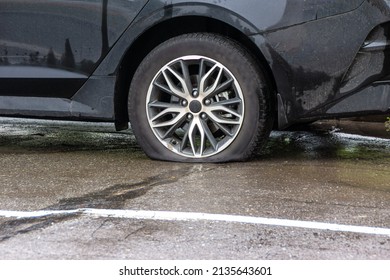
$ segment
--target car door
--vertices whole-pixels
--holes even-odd
[[[88,78],[116,41],[143,7],[148,0],[137,0],[133,1],[123,0],[0,0],[0,96],[13,96],[71,98]]]

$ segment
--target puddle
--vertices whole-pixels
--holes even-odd
[[[269,159],[273,158],[284,159],[329,159],[352,160],[378,160],[390,162],[390,139],[386,139],[370,137],[334,132],[327,132],[296,131],[292,132],[273,132],[267,145],[260,157]]]
[[[29,120],[25,119],[0,119],[0,148],[2,152],[12,151],[16,152],[21,149],[35,152],[61,152],[78,151],[101,150],[107,151],[118,150],[122,150],[133,153],[143,153],[137,143],[130,129],[124,132],[116,132],[113,124],[105,123],[72,122],[64,121]]]

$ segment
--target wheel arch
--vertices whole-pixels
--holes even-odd
[[[150,51],[163,42],[171,38],[188,33],[213,33],[227,37],[236,41],[245,48],[246,48],[256,61],[256,63],[265,75],[271,92],[273,104],[270,105],[274,108],[275,117],[277,112],[276,103],[276,91],[277,93],[276,83],[271,68],[262,52],[255,42],[250,39],[251,37],[246,34],[245,30],[241,30],[227,23],[217,19],[204,16],[179,16],[162,21],[143,32],[134,40],[126,51],[119,64],[117,71],[117,79],[114,98],[115,118],[115,122],[117,130],[127,129],[129,121],[127,107],[128,92],[133,75],[140,64]]]

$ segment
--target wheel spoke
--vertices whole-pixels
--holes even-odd
[[[150,103],[149,104],[149,108],[159,108],[164,109],[172,107],[178,108],[182,106],[179,106],[181,105],[175,104],[164,102],[155,101]]]
[[[186,114],[184,111],[182,112],[181,112],[171,119],[172,120],[161,122],[156,124],[152,123],[152,127],[155,128],[161,128],[175,125],[177,123],[183,118],[185,118]]]
[[[241,118],[237,120],[233,119],[226,118],[222,118],[213,113],[212,113],[208,115],[212,120],[214,122],[219,124],[234,125],[240,125],[241,123]]]
[[[202,58],[201,60],[200,58],[199,68],[199,72],[197,78],[197,84],[200,85],[202,80],[202,76],[203,78],[206,70],[205,60]]]
[[[181,82],[185,88],[185,91],[188,96],[193,90],[192,84],[191,81],[191,77],[189,72],[188,65],[182,60],[180,60],[180,63],[183,74],[183,77]]]
[[[231,98],[233,99],[222,100],[224,101],[215,102],[211,105],[213,106],[224,106],[237,105],[242,103],[242,100],[238,98]]]
[[[154,122],[163,117],[167,115],[168,114],[178,114],[185,113],[183,107],[179,105],[171,105],[171,106],[162,111],[154,117],[153,117],[151,121]]]
[[[224,82],[215,89],[212,93],[207,96],[207,98],[211,98],[227,90],[231,87],[234,82],[234,81],[230,76],[228,80]]]
[[[201,122],[202,128],[205,134],[205,135],[209,141],[212,146],[215,152],[216,149],[217,151],[217,146],[218,144],[216,139],[212,133],[210,129],[205,121],[201,120]]]
[[[176,70],[169,66],[166,66],[164,70],[162,72],[164,78],[169,88],[170,93],[180,98],[187,97],[190,93],[190,88],[189,81],[184,77],[181,76]],[[187,67],[184,67],[183,72],[184,70],[184,76],[188,76],[187,78],[189,79],[189,76],[188,71]],[[181,88],[180,88],[176,85],[175,84],[172,78],[174,78],[178,80],[180,84]],[[167,92],[165,87],[161,88]]]
[[[209,97],[217,88],[220,83],[222,76],[223,72],[223,68],[222,68],[217,64],[216,64],[201,78],[200,87],[201,95],[204,99],[205,98]],[[211,86],[207,87],[207,82],[216,71],[218,71],[218,73],[217,77],[214,82]]]
[[[169,138],[173,136],[174,133],[175,135],[176,130],[186,121],[186,117],[181,117],[183,118],[179,119],[177,123],[171,126],[161,138],[164,139],[165,139]]]
[[[176,95],[170,88],[162,84],[156,80],[156,81],[153,82],[153,85],[156,86],[156,87],[164,92],[174,96],[181,97],[177,95]]]
[[[190,144],[192,152],[194,156],[198,156],[197,155],[196,138],[197,126],[196,120],[192,120],[189,126],[188,133],[188,137]]]
[[[214,124],[221,130],[224,134],[225,135],[231,138],[234,137],[234,134],[229,127],[226,126],[228,125],[224,125],[220,123],[215,122]]]
[[[241,118],[241,114],[234,110],[228,107],[220,105],[214,105],[214,104],[208,108],[211,112],[215,112],[216,111],[221,112],[225,114],[230,114],[236,117],[237,118]]]

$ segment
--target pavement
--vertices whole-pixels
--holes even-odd
[[[210,164],[183,164],[154,161],[147,158],[137,145],[131,130],[117,133],[111,124],[82,123],[3,118],[0,125],[0,259],[155,259],[297,259],[301,260],[312,259],[390,259],[390,140],[384,137],[349,134],[341,127],[316,123],[302,130],[272,133],[269,143],[259,157],[244,163]]]

